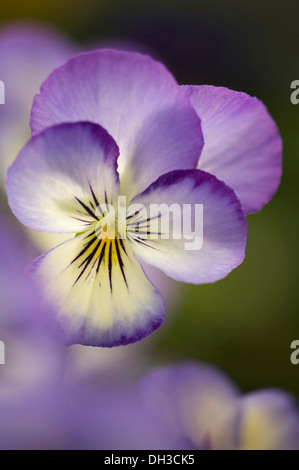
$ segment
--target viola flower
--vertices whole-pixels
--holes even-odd
[[[35,98],[31,120],[33,137],[8,172],[7,190],[10,207],[21,222],[37,231],[72,234],[72,239],[34,261],[33,271],[45,299],[53,308],[57,325],[64,342],[103,346],[113,346],[134,342],[144,337],[160,326],[164,317],[164,302],[158,290],[149,282],[136,258],[159,268],[176,280],[194,283],[214,282],[224,277],[243,261],[246,241],[245,205],[249,189],[248,180],[252,181],[251,196],[257,210],[258,188],[268,182],[267,188],[260,194],[259,207],[270,198],[279,179],[280,139],[275,125],[261,104],[248,97],[244,111],[242,94],[226,109],[216,112],[217,104],[213,105],[215,126],[222,123],[225,112],[233,124],[237,114],[242,111],[241,143],[225,129],[225,149],[223,166],[231,165],[228,147],[233,144],[239,148],[244,193],[236,187],[240,201],[233,190],[238,177],[232,178],[232,189],[207,171],[196,169],[204,146],[200,120],[196,111],[196,100],[190,100],[190,90],[180,87],[163,65],[141,54],[108,50],[101,50],[77,56],[52,73],[43,85],[41,94]],[[98,207],[109,203],[118,217],[118,195],[126,196],[128,204],[140,204],[147,209],[153,204],[203,206],[203,246],[194,252],[185,249],[186,237],[165,239],[160,235],[157,241],[152,230],[152,219],[128,213],[122,233],[116,232],[114,239],[102,236],[107,228],[107,219]],[[247,135],[244,141],[244,128],[250,126],[250,140],[259,154],[260,164],[253,163]],[[211,126],[208,113],[204,118],[203,129],[207,134]],[[132,226],[139,221],[139,234],[133,233]],[[208,152],[206,166],[214,161],[213,155]],[[193,227],[196,221],[193,213],[190,222]]]
[[[68,344],[77,342],[92,345],[111,346],[137,341],[159,327],[164,317],[164,302],[159,292],[148,280],[135,256],[159,266],[168,274],[176,279],[191,282],[211,282],[224,276],[243,259],[246,236],[246,225],[240,205],[232,190],[212,176],[198,170],[179,170],[163,175],[146,190],[132,199],[132,203],[145,206],[162,201],[169,206],[174,203],[193,204],[199,200],[205,203],[205,241],[201,250],[195,252],[184,250],[185,239],[175,240],[152,240],[147,236],[148,224],[147,219],[139,219],[141,229],[136,235],[131,228],[138,214],[128,212],[124,234],[120,233],[114,238],[105,237],[106,219],[97,208],[103,203],[113,205],[120,193],[120,183],[117,169],[118,147],[112,138],[98,125],[89,123],[56,125],[30,140],[9,171],[7,186],[9,202],[19,220],[35,230],[72,234],[72,238],[36,260],[32,268],[47,301],[56,313],[58,322],[64,333],[63,339]]]

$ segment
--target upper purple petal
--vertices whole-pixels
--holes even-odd
[[[78,123],[76,124],[61,124],[48,129],[36,137],[32,138],[24,148],[8,171],[6,187],[9,205],[16,217],[27,226],[41,232],[60,233],[76,233],[87,229],[88,225],[96,219],[94,215],[97,205],[105,200],[105,191],[109,199],[119,192],[119,180],[117,170],[118,147],[106,131],[96,124],[88,123]]]
[[[184,86],[190,98],[191,103],[201,119],[205,144],[199,161],[198,168],[211,173],[234,189],[242,205],[245,214],[257,211],[272,198],[278,187],[281,175],[282,142],[276,125],[261,101],[244,93],[233,91],[226,88],[209,86]]]

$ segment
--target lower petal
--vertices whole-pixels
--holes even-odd
[[[195,449],[219,450],[235,448],[238,442],[236,433],[238,418],[236,403],[239,393],[237,389],[225,375],[216,369],[203,364],[186,363],[178,366],[157,370],[149,374],[143,379],[142,388],[145,402],[151,410],[151,415],[156,413],[166,421],[171,422],[172,428],[178,429],[179,433],[195,445]]]
[[[31,270],[41,292],[42,298],[49,310],[50,318],[54,320],[54,326],[59,336],[59,340],[67,344],[73,344],[77,343],[85,345],[108,347],[123,345],[141,340],[160,326],[164,319],[164,302],[162,296],[152,285],[146,277],[141,267],[134,257],[128,244],[121,240],[100,240],[92,234],[84,234],[64,243],[43,255],[33,262]]]

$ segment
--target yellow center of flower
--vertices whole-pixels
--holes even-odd
[[[112,290],[112,271],[113,267],[118,267],[121,271],[126,286],[127,282],[125,274],[123,258],[128,255],[125,244],[126,230],[126,226],[123,234],[118,233],[118,223],[116,211],[109,206],[105,193],[105,203],[100,204],[91,187],[92,200],[85,203],[76,197],[77,201],[84,210],[87,215],[92,217],[94,221],[87,224],[89,228],[84,232],[80,232],[77,236],[85,235],[83,239],[83,248],[70,264],[75,264],[79,272],[75,284],[84,276],[86,281],[94,270],[98,276],[101,266],[105,266],[108,270],[111,292]]]

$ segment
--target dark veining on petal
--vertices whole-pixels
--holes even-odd
[[[161,235],[161,232],[153,232],[149,230],[145,231],[140,230],[134,231],[136,230],[128,230],[128,233],[131,233],[141,235]]]
[[[101,250],[101,252],[98,259],[98,264],[96,270],[97,275],[98,273],[103,259],[103,263],[105,262],[104,257],[106,249],[106,243],[105,241]]]
[[[86,226],[90,225],[90,221],[89,221],[79,218],[72,216],[71,217],[72,219],[82,222],[86,225],[88,225]]]
[[[86,252],[92,245],[97,239],[97,238],[95,235],[90,241],[84,244],[84,248],[82,250],[77,256],[71,263],[72,264],[76,261],[82,256],[86,253]],[[94,235],[93,233],[92,235]]]
[[[105,266],[106,277],[108,273],[111,294],[113,290],[113,280],[118,266],[124,282],[128,290],[128,284],[125,270],[124,255],[130,261],[127,251],[125,241],[120,238],[120,234],[115,233],[115,238],[111,239],[107,237],[104,220],[102,220],[103,212],[98,199],[91,185],[89,184],[90,193],[92,198],[88,202],[84,203],[78,197],[74,196],[77,201],[85,211],[85,215],[89,215],[99,223],[91,222],[83,218],[75,218],[88,225],[93,225],[93,230],[88,231],[84,237],[83,248],[73,260],[69,266],[76,264],[78,270],[78,274],[73,285],[74,287],[81,278],[85,272],[84,282],[90,279],[93,273],[94,281],[99,276],[105,275],[101,270],[101,266]],[[104,195],[107,212],[109,212],[108,196],[105,189]],[[99,280],[99,285],[102,285]]]
[[[97,208],[98,205],[99,207],[99,202],[97,198],[91,185],[89,185],[90,190],[95,204]]]
[[[105,191],[105,202],[107,206],[108,204],[108,199],[106,189]]]
[[[73,285],[75,285],[84,273],[94,257],[94,256],[100,245],[101,241],[99,241],[99,242],[94,249],[90,255],[80,264],[79,269],[83,266],[83,268],[77,278]]]
[[[100,220],[99,219],[91,209],[78,198],[75,195],[75,198],[79,203],[86,211],[88,214],[96,220]]]
[[[128,286],[126,278],[124,271],[124,264],[121,256],[119,244],[119,242],[118,238],[115,242],[116,252],[118,260],[119,265],[121,270],[124,281],[128,289]]]
[[[120,235],[118,239],[118,240],[120,244],[122,249],[127,256],[127,252],[123,241],[120,237]]]
[[[111,294],[112,292],[112,242],[110,242],[109,250],[108,261],[108,266],[109,276],[110,286]]]

